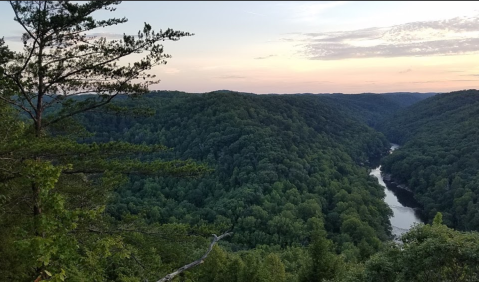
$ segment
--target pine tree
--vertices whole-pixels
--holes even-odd
[[[102,107],[111,111],[123,110],[109,104],[118,96],[138,97],[148,92],[148,86],[160,82],[149,72],[154,66],[165,64],[170,55],[165,54],[161,42],[168,40],[175,41],[194,34],[170,29],[157,32],[147,23],[136,37],[124,34],[121,40],[112,40],[90,36],[89,32],[127,22],[127,18],[94,19],[91,14],[100,10],[114,11],[120,1],[93,1],[83,2],[57,1],[10,1],[16,21],[24,30],[22,37],[24,47],[22,52],[12,52],[0,40],[0,107],[9,104],[29,118],[30,123],[23,124],[10,123],[18,134],[17,138],[0,140],[0,157],[9,159],[0,175],[0,195],[10,214],[3,213],[0,220],[8,237],[6,244],[11,256],[0,263],[0,274],[9,281],[36,280],[63,280],[67,277],[100,281],[119,275],[113,265],[133,254],[132,246],[126,245],[120,233],[111,232],[111,223],[104,211],[110,190],[125,182],[127,174],[158,174],[195,176],[205,171],[204,167],[188,161],[155,161],[146,164],[136,158],[137,154],[165,150],[164,146],[135,145],[123,142],[96,144],[78,143],[78,124],[73,120],[74,116]],[[133,54],[145,54],[139,61],[121,65],[120,60]],[[15,268],[8,267],[14,261]]]

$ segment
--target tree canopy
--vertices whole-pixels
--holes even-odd
[[[479,168],[479,144],[477,140],[479,133],[477,125],[479,120],[479,92],[475,90],[469,90],[440,94],[399,111],[384,121],[380,128],[391,141],[404,145],[384,159],[382,168],[386,173],[391,173],[396,181],[405,185],[414,192],[416,198],[424,207],[427,218],[431,222],[437,212],[442,212],[445,225],[463,230],[479,230],[479,208],[477,204],[479,176],[477,172]]]

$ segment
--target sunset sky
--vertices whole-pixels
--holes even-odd
[[[407,91],[412,92],[447,92],[457,90],[479,88],[479,1],[465,2],[301,2],[145,2],[122,2],[111,16],[126,17],[130,20],[125,24],[98,31],[113,39],[123,34],[136,34],[146,21],[156,30],[169,28],[196,33],[191,37],[182,38],[179,42],[165,42],[165,52],[173,56],[166,65],[155,67],[154,72],[163,80],[151,89],[184,91],[197,93],[224,89],[262,94],[271,93],[357,93],[372,92],[377,93]],[[20,48],[21,26],[13,21],[13,12],[8,2],[0,2],[0,37],[4,36],[11,49]],[[97,18],[105,18],[109,14],[99,11]]]

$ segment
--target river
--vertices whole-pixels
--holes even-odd
[[[396,238],[409,230],[414,223],[422,223],[420,205],[414,198],[412,193],[402,188],[398,187],[398,185],[393,182],[385,180],[380,170],[381,166],[379,166],[371,170],[370,175],[375,176],[378,180],[379,184],[385,188],[386,198],[385,196],[385,201],[393,211],[393,215],[390,220],[393,229],[392,231]],[[399,146],[395,144],[391,144],[391,152],[398,148]]]

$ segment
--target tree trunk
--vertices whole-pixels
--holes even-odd
[[[39,42],[39,48],[37,66],[38,64],[38,90],[37,101],[35,109],[36,118],[34,121],[35,138],[42,138],[42,120],[43,106],[44,84],[43,52],[45,46],[43,40],[43,26],[42,19],[40,16],[37,31],[37,39]],[[41,186],[35,180],[32,182],[33,202],[33,209],[34,231],[35,236],[39,236],[44,237],[45,235],[41,229],[42,202],[40,197],[41,191]],[[36,281],[40,281],[44,279],[44,275],[45,265],[43,264],[40,266],[35,268]],[[43,9],[45,12],[46,6],[46,0],[43,4]],[[41,161],[40,157],[35,157],[36,161]],[[38,3],[40,11],[42,2]]]

